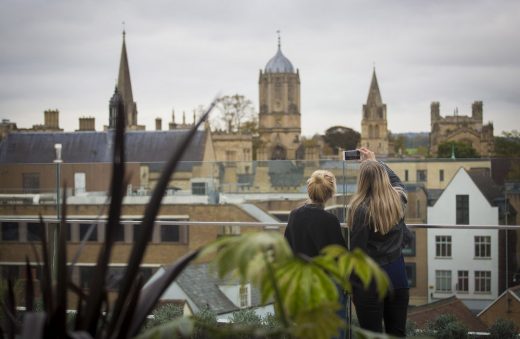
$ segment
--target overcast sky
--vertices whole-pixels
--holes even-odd
[[[332,125],[345,125],[360,131],[362,105],[366,100],[374,62],[383,100],[387,105],[388,128],[393,132],[430,131],[430,102],[440,101],[441,115],[451,115],[457,106],[460,115],[471,115],[471,102],[478,100],[484,101],[484,122],[493,121],[496,136],[505,130],[519,129],[520,95],[520,1],[446,1],[396,0],[367,1],[244,0],[194,1],[161,0],[147,1],[55,1],[1,0],[0,5],[0,118],[13,120],[21,128],[43,123],[43,110],[56,108],[60,110],[60,125],[68,131],[79,129],[78,117],[95,116],[97,130],[108,123],[108,102],[113,92],[118,71],[124,21],[133,92],[138,109],[138,122],[153,130],[155,117],[162,117],[164,126],[170,120],[172,107],[181,116],[183,111],[192,119],[192,110],[199,105],[207,105],[216,94],[243,94],[253,102],[258,112],[258,72],[276,52],[276,30],[281,29],[283,52],[300,71],[301,93],[302,133],[307,136],[323,132]]]

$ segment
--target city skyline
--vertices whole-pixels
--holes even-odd
[[[21,129],[43,122],[43,110],[60,109],[60,126],[67,131],[78,130],[78,118],[85,116],[95,116],[97,130],[108,124],[108,103],[116,82],[122,40],[121,31],[126,30],[126,40],[134,97],[138,110],[138,123],[153,131],[155,118],[160,117],[164,124],[170,121],[172,107],[179,123],[185,110],[188,122],[192,120],[192,110],[199,105],[207,105],[218,92],[224,95],[242,94],[252,101],[258,113],[258,73],[276,52],[276,30],[281,30],[283,52],[301,74],[302,135],[310,136],[334,125],[344,125],[360,131],[362,106],[366,102],[374,62],[383,101],[388,106],[388,127],[393,133],[430,131],[430,102],[439,101],[442,116],[453,114],[456,108],[461,115],[471,115],[471,102],[482,99],[484,105],[484,122],[493,121],[496,134],[518,128],[520,73],[520,48],[518,41],[520,2],[465,1],[445,3],[403,1],[394,2],[328,1],[323,6],[304,1],[265,2],[261,4],[226,1],[218,4],[201,1],[186,3],[156,2],[153,7],[145,3],[116,1],[105,4],[27,1],[23,2],[7,1],[0,3],[0,46],[3,52],[0,56],[0,76],[4,81],[0,94],[0,118],[16,122]]]

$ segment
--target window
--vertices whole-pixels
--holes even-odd
[[[402,252],[404,256],[415,256],[416,252],[416,248],[415,231],[411,231],[413,235],[413,237],[410,242],[403,247]]]
[[[420,201],[418,200],[416,200],[416,218],[420,218]]]
[[[2,236],[1,239],[5,241],[19,241],[19,232],[18,223],[16,222],[2,222],[1,225]]]
[[[80,278],[80,286],[83,290],[89,287],[90,280],[95,271],[95,267],[91,266],[79,266]]]
[[[404,181],[409,181],[409,171],[407,170],[405,170]]]
[[[206,195],[206,183],[204,182],[193,182],[192,185],[192,194],[195,195]]]
[[[241,285],[239,289],[240,307],[243,308],[247,307],[249,306],[248,297],[248,286]]]
[[[467,225],[469,224],[469,195],[456,195],[456,224]]]
[[[93,224],[81,224],[79,225],[80,237],[80,241],[81,241],[87,237],[89,231],[91,226],[93,226],[93,227],[92,231],[87,239],[87,241],[97,241],[97,225]]]
[[[452,288],[451,287],[451,271],[447,270],[436,270],[435,272],[436,280],[436,284],[435,286],[436,292],[440,292],[443,293],[447,292],[451,292]]]
[[[23,173],[22,176],[22,181],[23,192],[26,193],[38,193],[40,188],[40,177],[39,173]]]
[[[232,150],[226,150],[225,153],[226,157],[226,161],[236,161],[236,151]]]
[[[180,234],[179,225],[161,225],[160,232],[161,240],[159,241],[164,242],[179,242],[180,240]]]
[[[30,241],[41,241],[41,231],[42,233],[41,227],[46,227],[42,224],[38,223],[28,223],[27,226],[27,240]]]
[[[435,237],[436,243],[436,257],[443,258],[447,258],[451,257],[451,248],[452,250],[451,236],[437,236]]]
[[[478,258],[490,258],[491,256],[491,237],[489,236],[475,236],[475,257]]]
[[[445,170],[441,169],[439,171],[439,181],[443,182],[444,180],[444,171]]]
[[[491,272],[489,271],[475,271],[475,292],[486,293],[490,293],[491,291]]]
[[[405,263],[406,274],[407,276],[408,284],[410,288],[416,287],[416,264],[414,263]]]
[[[427,180],[427,171],[425,170],[417,170],[416,173],[416,178],[417,182],[426,182]]]
[[[468,292],[469,271],[458,271],[458,275],[456,288],[458,292]]]
[[[21,269],[25,269],[25,266],[13,265],[4,265],[0,266],[0,277],[3,279],[9,279],[14,282],[20,279],[20,273]]]

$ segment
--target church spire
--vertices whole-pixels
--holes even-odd
[[[128,60],[126,48],[126,32],[127,31],[123,30],[122,35],[123,39],[122,46],[119,70],[117,85],[118,91],[122,97],[124,104],[126,114],[127,118],[127,126],[137,125],[137,112],[136,105],[133,99],[132,89],[130,75]]]
[[[367,105],[369,105],[373,104],[377,106],[382,105],[382,100],[379,88],[375,70],[375,66],[374,65],[372,78],[368,95],[367,101]]]

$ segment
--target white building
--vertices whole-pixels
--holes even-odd
[[[428,239],[428,298],[429,302],[455,295],[460,299],[472,310],[482,310],[498,296],[498,230],[482,229],[454,229],[430,228],[427,233]],[[499,221],[498,207],[493,207],[481,190],[465,169],[461,167],[446,188],[432,207],[428,207],[428,225],[498,225]]]

